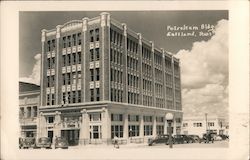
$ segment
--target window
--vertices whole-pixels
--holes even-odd
[[[101,121],[101,114],[99,113],[92,113],[88,115],[90,116],[90,121]]]
[[[91,81],[94,81],[94,70],[92,69],[90,69],[91,79]]]
[[[99,81],[100,79],[100,72],[99,68],[96,68],[96,81]]]
[[[129,137],[139,136],[139,125],[129,125],[128,127]]]
[[[63,85],[66,85],[66,75],[65,74],[61,75],[63,76]]]
[[[31,107],[27,107],[27,118],[30,118],[31,116]]]
[[[188,127],[188,123],[183,123],[183,127]]]
[[[70,73],[67,73],[67,84],[70,85],[70,80],[71,78]]]
[[[156,127],[156,131],[157,135],[161,135],[164,134],[164,126],[162,125],[157,125]]]
[[[99,48],[97,48],[95,49],[96,53],[96,61],[98,61],[100,57]]]
[[[62,99],[62,104],[65,104],[66,102],[66,94],[67,93],[63,92]]]
[[[51,42],[49,40],[47,43],[47,44],[48,49],[47,47],[48,51],[51,51]]]
[[[208,122],[208,126],[214,126],[214,122]]]
[[[77,35],[78,41],[78,45],[81,45],[81,33],[78,33]]]
[[[47,94],[47,105],[50,105],[50,94]]]
[[[67,96],[68,98],[68,102],[70,105],[71,101],[71,92],[68,92]]]
[[[90,30],[90,42],[93,42],[94,41],[93,30]]]
[[[63,48],[66,48],[66,37],[63,37]]]
[[[69,36],[67,37],[68,43],[68,47],[71,47],[71,36]]]
[[[99,41],[99,28],[95,29],[96,42],[97,41]]]
[[[111,136],[112,140],[116,135],[116,137],[121,138],[123,137],[123,125],[111,125]]]
[[[52,51],[55,50],[55,39],[53,39],[52,42]]]
[[[63,55],[62,59],[63,57],[63,67],[66,66],[66,55]]]
[[[139,122],[139,115],[128,115],[128,121],[135,122]]]
[[[123,115],[121,114],[111,114],[111,121],[121,121],[122,123],[123,119]]]
[[[96,88],[96,101],[100,101],[100,89],[98,88]]]
[[[150,135],[152,135],[153,131],[152,132],[153,126],[151,125],[144,125],[144,134],[145,136]]]
[[[145,122],[152,122],[152,116],[143,116],[144,123]]]
[[[54,117],[48,117],[47,120],[48,123],[54,123]]]
[[[71,58],[70,54],[67,55],[68,65],[67,63],[68,66],[71,65]]]
[[[72,93],[72,103],[76,103],[76,92],[74,90]]]
[[[73,59],[73,65],[76,64],[76,53],[72,53]]]
[[[176,123],[181,123],[181,118],[177,118],[175,119]]]
[[[91,94],[90,101],[94,101],[94,89],[91,89],[90,92]]]
[[[202,127],[202,123],[193,123],[193,126],[196,127]]]
[[[51,76],[51,86],[53,87],[55,84],[55,76]]]
[[[90,51],[90,62],[94,61],[94,52],[92,48]]]
[[[76,34],[73,34],[73,46],[76,46]]]
[[[48,63],[48,69],[52,68],[51,67],[50,58],[47,59]]]
[[[51,94],[51,98],[52,96],[51,100],[51,104],[54,105],[55,103],[55,95],[53,94]]]
[[[47,87],[50,87],[50,77],[48,75],[47,80]]]
[[[81,90],[79,90],[78,93],[78,103],[82,102],[81,101]]]
[[[78,59],[78,64],[81,64],[81,52],[79,52],[77,53]]]

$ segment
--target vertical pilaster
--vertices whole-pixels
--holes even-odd
[[[56,27],[56,68],[55,75],[56,73],[55,85],[56,83],[55,90],[55,104],[58,105],[59,105],[59,104],[61,100],[61,92],[59,92],[59,75],[60,71],[58,70],[60,70],[59,66],[60,50],[60,38],[61,26],[59,25],[57,26]]]
[[[55,128],[54,132],[55,130],[54,137],[54,138],[57,137],[61,137],[61,129],[60,131],[61,127],[61,112],[56,111],[55,118]]]
[[[44,91],[45,86],[44,85],[44,69],[45,71],[44,64],[44,60],[46,56],[45,54],[46,52],[45,48],[46,36],[46,32],[48,32],[44,29],[42,30],[41,39],[42,45],[41,60],[41,66],[40,81],[40,106],[41,106],[45,105],[46,101],[45,103],[44,98],[46,95],[46,91]]]
[[[102,138],[104,141],[110,139],[111,139],[111,121],[109,112],[107,108],[102,108],[102,116],[101,114],[102,118]]]
[[[104,101],[110,99],[109,95],[110,89],[110,83],[108,83],[110,80],[109,72],[110,72],[110,50],[110,42],[109,38],[110,34],[110,14],[105,12],[104,12],[100,14],[101,22],[101,41],[100,45],[101,51],[100,65],[101,63],[100,72],[101,76],[100,87],[100,92],[101,94],[100,99]]]
[[[81,56],[83,57],[82,60],[81,66],[82,76],[81,80],[82,80],[81,86],[82,90],[81,88],[83,102],[86,102],[86,95],[85,95],[88,88],[86,86],[86,73],[88,68],[86,64],[86,60],[87,46],[86,41],[87,43],[87,37],[86,39],[87,34],[87,32],[86,34],[88,27],[87,29],[88,25],[88,18],[86,17],[82,19],[83,23],[82,28],[82,51]]]
[[[172,72],[172,80],[173,84],[172,82],[173,93],[172,91],[173,95],[173,106],[172,106],[175,111],[176,107],[175,94],[175,78],[174,63],[174,58],[172,54],[171,58],[171,62]]]
[[[80,128],[80,142],[83,142],[80,144],[85,144],[87,139],[89,139],[89,115],[87,113],[86,109],[84,109],[81,111],[82,115],[82,122]]]
[[[39,137],[47,137],[47,133],[46,122],[46,118],[42,112],[41,111],[39,118],[39,127],[38,125],[39,131]]]
[[[139,72],[139,93],[140,91],[139,96],[140,96],[139,99],[139,105],[142,105],[143,103],[143,82],[142,67],[142,37],[140,33],[136,34],[138,35],[138,44],[139,44],[138,48],[139,60],[138,59],[139,68],[138,66]]]
[[[128,87],[127,83],[128,79],[127,66],[127,28],[126,24],[123,23],[122,26],[123,24],[123,32],[124,42],[124,46],[123,44],[124,49],[123,60],[124,58],[123,69],[124,73],[123,74],[123,80],[124,84],[123,89],[124,95],[123,102],[126,103],[128,102]]]
[[[140,122],[139,131],[140,129],[139,134],[140,138],[143,138],[144,136],[144,126],[143,113],[141,112],[140,116],[139,114],[140,117],[139,118]]]
[[[128,139],[129,138],[128,131],[128,114],[126,111],[123,115],[123,123],[124,121],[123,128],[123,137],[124,139]]]
[[[155,87],[155,68],[154,53],[154,44],[151,40],[150,44],[151,42],[151,51],[152,55],[151,53],[152,57],[152,71],[153,79],[152,83],[153,95],[153,99],[152,97],[153,103],[153,107],[156,107],[156,102]]]
[[[163,92],[163,96],[162,94],[163,98],[163,108],[167,108],[166,97],[166,85],[165,81],[166,83],[165,70],[165,52],[163,48],[161,49],[162,53],[163,56],[162,57],[163,61],[162,59],[162,65],[163,79],[162,83],[163,89],[162,87]]]
[[[153,137],[157,136],[157,133],[156,128],[157,130],[156,124],[157,126],[156,119],[156,114],[154,114],[153,117]]]

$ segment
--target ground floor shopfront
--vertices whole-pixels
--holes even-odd
[[[111,143],[113,138],[117,136],[121,143],[138,143],[147,141],[148,138],[153,137],[159,134],[166,134],[167,130],[167,124],[165,119],[165,115],[170,112],[175,116],[172,124],[173,130],[173,134],[178,134],[180,132],[182,116],[182,112],[172,110],[151,108],[147,107],[127,105],[114,103],[99,103],[90,105],[58,107],[50,108],[41,106],[38,124],[38,137],[50,137],[52,142],[57,137],[63,137],[67,139],[70,146],[79,145],[94,144]]]

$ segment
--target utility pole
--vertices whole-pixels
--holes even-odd
[[[205,117],[206,125],[206,134],[208,131],[208,129],[207,126],[208,128],[207,123],[207,113],[205,113]]]

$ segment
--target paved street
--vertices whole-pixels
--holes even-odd
[[[200,143],[182,144],[175,144],[174,143],[173,148],[225,148],[229,146],[228,143],[230,142],[226,141],[216,141],[213,143],[208,143],[210,144],[204,143]],[[148,144],[146,143],[134,144],[136,143],[129,143],[131,144],[122,145],[121,144],[119,149],[127,148],[125,149],[146,148],[152,148],[150,149],[159,148],[169,148],[169,146],[164,144],[155,144],[152,146],[148,146]],[[84,149],[93,148],[114,148],[114,146],[112,145],[108,145],[102,144],[104,145],[95,145],[77,146],[70,146],[69,149],[77,149],[86,148]]]

